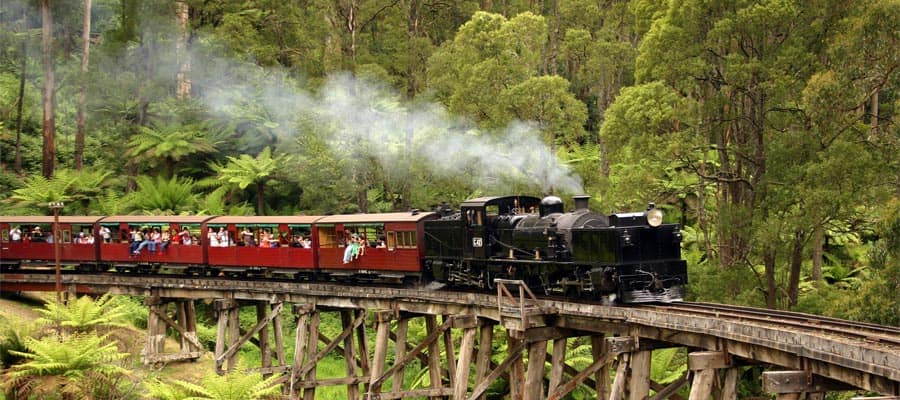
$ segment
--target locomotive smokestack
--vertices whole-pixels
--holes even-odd
[[[586,195],[577,195],[579,196],[574,196],[573,198],[575,202],[575,207],[576,211],[579,210],[587,210],[589,206],[589,201],[591,197],[592,196]]]

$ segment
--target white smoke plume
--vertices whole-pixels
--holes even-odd
[[[432,174],[444,176],[457,176],[464,174],[486,193],[500,193],[511,182],[544,192],[583,193],[582,181],[550,151],[550,147],[542,141],[540,130],[530,123],[518,121],[499,131],[478,130],[472,122],[449,115],[444,107],[436,103],[416,104],[403,101],[400,95],[384,86],[343,74],[333,75],[314,93],[298,89],[295,84],[278,72],[240,66],[220,61],[215,69],[238,68],[234,70],[204,75],[220,77],[214,81],[208,80],[200,84],[205,87],[203,101],[213,111],[225,118],[250,95],[265,103],[265,113],[282,127],[295,127],[299,115],[314,115],[317,121],[327,124],[333,149],[350,157],[362,152],[378,161],[387,172],[402,176],[409,171],[396,171],[408,165],[402,161],[407,152],[423,161],[416,164],[427,166]],[[409,139],[413,148],[405,148]]]

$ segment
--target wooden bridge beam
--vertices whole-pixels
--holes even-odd
[[[822,398],[824,393],[828,391],[838,391],[853,390],[855,388],[844,383],[832,380],[812,373],[807,371],[767,371],[762,374],[763,390],[776,395],[776,399],[801,399]]]

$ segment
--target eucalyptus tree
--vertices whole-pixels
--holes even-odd
[[[668,3],[665,12],[657,15],[640,46],[635,75],[640,88],[656,88],[674,101],[649,101],[621,115],[634,130],[630,131],[603,127],[611,141],[623,139],[632,144],[615,155],[646,154],[680,164],[699,177],[697,193],[706,193],[705,187],[715,187],[715,213],[709,216],[715,223],[715,253],[721,267],[742,266],[757,272],[768,307],[796,305],[803,258],[809,238],[825,215],[844,217],[855,197],[865,205],[877,197],[864,182],[878,181],[875,171],[886,161],[865,142],[865,130],[858,129],[865,119],[854,113],[857,91],[840,92],[861,81],[831,65],[837,60],[852,60],[862,55],[859,46],[846,46],[840,57],[829,57],[824,43],[840,43],[847,26],[866,8],[861,4],[830,2],[811,4],[777,0],[754,3],[735,1],[714,3],[689,0]],[[850,163],[856,167],[851,174],[839,170]],[[635,101],[624,94],[615,102]],[[786,264],[788,274],[776,273]],[[655,124],[654,112],[664,117]],[[779,282],[780,276],[788,276],[787,282]]]
[[[510,19],[498,14],[476,12],[468,22],[461,27],[453,40],[444,43],[429,59],[429,73],[430,85],[436,99],[446,105],[452,113],[465,115],[488,127],[500,127],[509,122],[509,116],[496,100],[503,91],[536,75],[541,61],[540,51],[546,38],[546,23],[543,17],[529,13],[520,14]]]

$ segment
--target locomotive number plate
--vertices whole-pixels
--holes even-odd
[[[474,237],[472,240],[472,246],[478,248],[484,247],[483,246],[483,238],[479,237]]]

